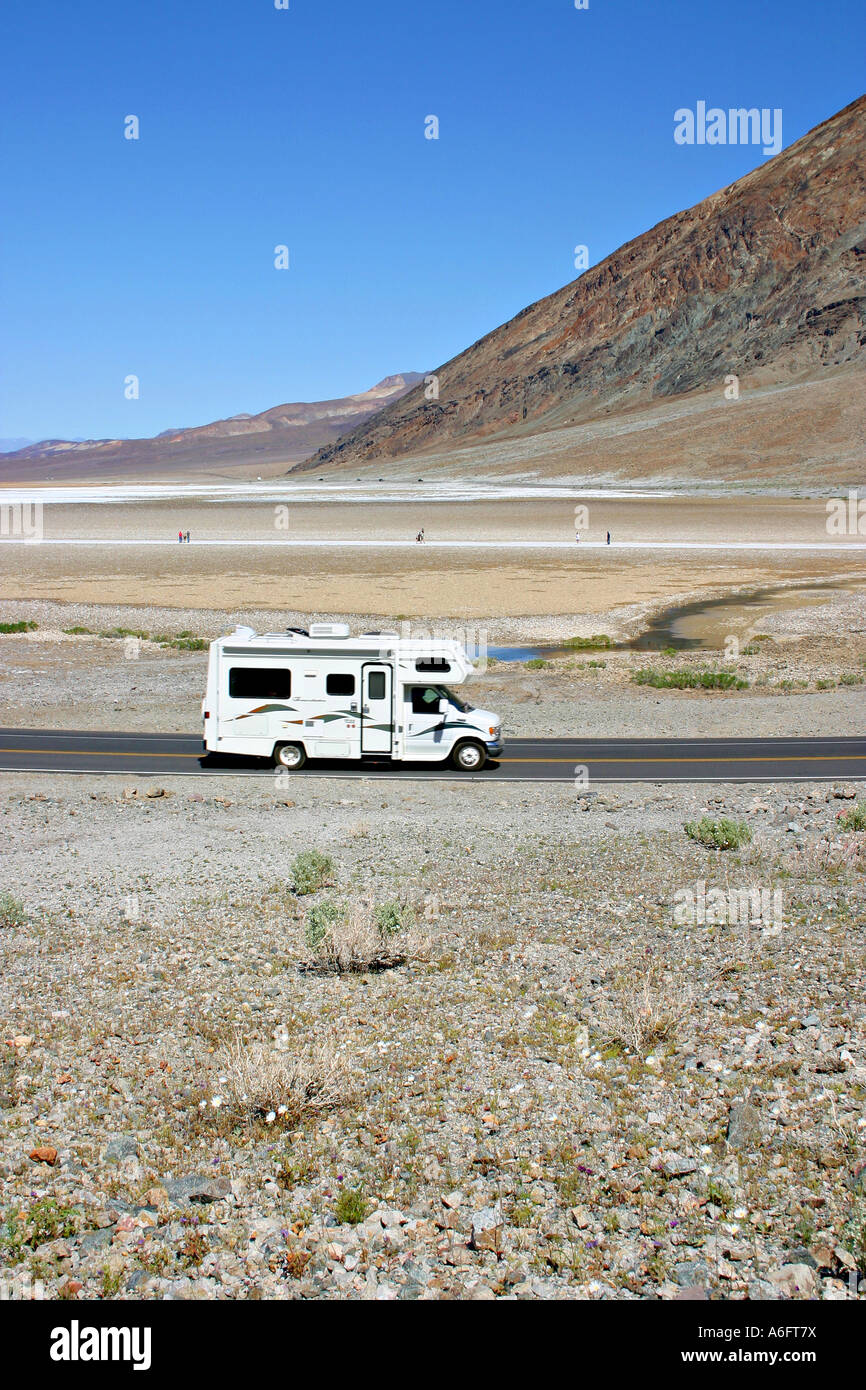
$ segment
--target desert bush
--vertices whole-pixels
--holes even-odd
[[[345,902],[324,901],[309,910],[304,925],[304,937],[310,954],[303,969],[337,973],[357,973],[387,969],[403,963],[409,951],[418,952],[418,944],[414,935],[414,909],[396,899],[375,907],[359,897]],[[395,939],[398,935],[402,938],[398,946]]]
[[[334,870],[334,864],[331,857],[316,850],[308,850],[298,854],[292,863],[291,870],[294,891],[300,896],[315,892],[331,880]]]
[[[34,621],[23,620],[15,622],[0,623],[0,633],[5,634],[13,634],[36,630],[39,625]]]
[[[797,847],[784,857],[783,864],[786,870],[797,877],[810,877],[818,873],[839,873],[843,877],[849,877],[847,871],[852,870],[862,873],[866,872],[866,842],[858,836],[852,835],[845,837],[826,837]]]
[[[866,831],[866,802],[858,801],[855,805],[847,809],[839,816],[838,823],[841,829],[853,831]]]
[[[0,927],[11,928],[21,928],[26,921],[26,913],[23,905],[20,900],[7,890],[1,890],[0,895]]]
[[[260,1043],[245,1044],[238,1038],[216,1055],[220,1077],[218,1098],[221,1103],[215,1109],[228,1111],[248,1120],[263,1119],[267,1122],[294,1126],[307,1114],[336,1107],[348,1098],[351,1089],[347,1067],[329,1038],[304,1054],[282,1053]]]
[[[596,634],[589,637],[573,637],[566,640],[563,645],[570,649],[588,651],[612,649],[616,645],[613,638],[606,634]]]
[[[673,1038],[682,1019],[690,1007],[690,999],[679,984],[664,979],[656,963],[640,962],[637,967],[625,970],[615,978],[610,999],[601,1006],[595,1027],[601,1036],[602,1046],[622,1048],[644,1057],[658,1044]]]
[[[751,832],[747,824],[724,817],[716,821],[705,815],[699,822],[687,822],[684,827],[686,834],[693,840],[711,849],[726,850],[737,848],[751,841]]]
[[[0,1261],[13,1265],[19,1263],[41,1244],[54,1239],[71,1237],[79,1232],[83,1223],[80,1210],[72,1206],[61,1206],[54,1197],[45,1196],[36,1200],[27,1208],[18,1204],[0,1218]]]
[[[415,926],[415,909],[411,904],[395,898],[377,906],[374,912],[374,921],[377,928],[383,937],[389,936],[401,931],[409,931]]]
[[[309,949],[316,952],[331,929],[340,919],[343,914],[343,910],[340,905],[330,900],[325,900],[310,909],[307,915],[304,928],[305,940]]]
[[[653,668],[642,668],[631,674],[633,682],[640,685],[646,685],[657,688],[722,690],[748,688],[749,682],[734,672],[724,670],[712,671],[680,670],[669,672],[663,672]]]
[[[338,1224],[358,1225],[366,1218],[369,1208],[368,1202],[361,1189],[343,1188],[340,1193],[335,1206],[335,1218]]]
[[[188,631],[183,631],[175,635],[163,635],[155,636],[151,640],[165,648],[171,648],[184,651],[199,651],[207,649],[210,644],[208,639],[200,638]]]

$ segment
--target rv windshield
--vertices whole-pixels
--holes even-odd
[[[465,702],[446,686],[441,686],[437,688],[442,696],[450,702],[462,713],[470,712],[474,707]]]

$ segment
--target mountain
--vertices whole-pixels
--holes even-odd
[[[368,390],[351,396],[322,402],[282,404],[255,415],[241,414],[198,427],[166,431],[152,439],[80,441],[46,440],[0,457],[0,480],[4,483],[125,479],[179,479],[191,473],[200,478],[203,472],[231,469],[284,473],[286,464],[303,459],[347,429],[351,429],[410,389],[422,376],[418,372],[388,376]]]
[[[351,467],[417,457],[445,463],[460,446],[462,467],[531,467],[537,472],[594,470],[632,476],[677,472],[732,478],[760,473],[798,480],[866,472],[863,373],[866,366],[866,97],[862,97],[771,160],[695,206],[658,224],[558,291],[533,304],[438,369],[439,400],[426,400],[424,382],[290,470]],[[739,378],[739,401],[725,400],[725,377]]]

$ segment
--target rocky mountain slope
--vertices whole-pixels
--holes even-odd
[[[200,427],[167,431],[153,439],[81,441],[46,440],[0,458],[0,481],[58,481],[123,477],[157,478],[234,465],[263,467],[303,459],[344,431],[352,429],[410,389],[422,374],[411,372],[386,377],[369,390],[348,397],[318,402],[282,404],[255,415],[241,414]]]
[[[825,384],[836,375],[860,374],[866,364],[866,97],[862,97],[769,162],[690,209],[665,220],[557,292],[532,305],[438,369],[439,400],[426,400],[424,382],[292,470],[360,464],[501,439],[513,441],[518,455],[529,436],[613,414],[622,415],[710,389],[721,403],[726,374],[759,389],[807,381]],[[849,429],[861,430],[862,412],[853,412]],[[808,474],[809,445],[798,462]],[[838,392],[839,402],[851,399],[848,384]],[[538,462],[538,441],[525,455]],[[790,410],[790,399],[779,411],[780,422]],[[848,458],[844,440],[834,455]]]

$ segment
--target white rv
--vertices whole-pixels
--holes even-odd
[[[289,769],[300,769],[307,759],[390,759],[396,761],[439,762],[449,759],[458,770],[475,771],[503,750],[499,715],[474,708],[451,690],[468,680],[474,669],[462,645],[456,641],[408,639],[391,632],[372,632],[352,638],[347,625],[318,623],[309,628],[261,635],[243,626],[211,643],[206,696],[202,706],[205,751],[268,758]]]

